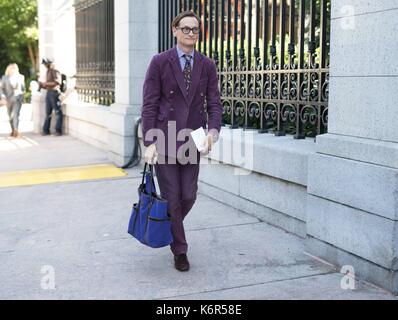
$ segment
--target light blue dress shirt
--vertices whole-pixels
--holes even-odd
[[[185,54],[177,45],[177,46],[176,46],[179,59],[182,71],[184,70],[186,64],[186,60],[184,56]],[[194,50],[192,50],[192,51],[189,55],[193,56],[192,57],[191,62],[191,70],[193,70],[194,58]]]

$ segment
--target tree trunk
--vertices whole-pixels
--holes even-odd
[[[38,49],[36,45],[29,44],[28,47],[28,51],[31,63],[32,66],[35,72],[35,74],[38,74],[39,70],[38,52]]]

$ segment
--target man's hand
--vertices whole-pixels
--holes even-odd
[[[145,152],[145,160],[148,164],[153,165],[158,162],[158,154],[155,143],[154,145],[153,143],[152,145],[148,146]]]
[[[204,142],[203,147],[203,151],[200,153],[205,156],[209,154],[212,150],[213,144],[214,146],[213,136],[212,134],[208,134]]]

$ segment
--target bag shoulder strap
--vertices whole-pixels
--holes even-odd
[[[149,172],[147,169],[148,165],[146,162],[145,164],[142,179],[141,186],[143,186],[145,181],[146,189],[146,190],[149,194],[151,197],[153,192],[156,192],[156,188],[154,179],[153,166],[154,165],[149,165]],[[148,176],[149,178],[150,176],[150,182],[149,180]],[[149,186],[149,190],[148,188]]]

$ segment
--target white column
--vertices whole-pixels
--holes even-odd
[[[350,0],[333,0],[331,18],[331,60],[329,116],[329,133],[317,138],[317,154],[310,158],[309,166],[307,223],[308,245],[310,252],[340,266],[351,265],[357,275],[397,293],[398,289],[398,107],[398,43],[397,39],[398,27],[398,2],[387,0],[370,1]]]
[[[39,48],[40,63],[44,57],[54,59],[54,30],[55,18],[53,6],[54,2],[50,0],[38,0],[38,14]],[[35,133],[41,133],[45,117],[45,99],[46,91],[41,89],[40,93],[32,93],[32,109],[33,129]],[[40,72],[39,81],[45,81],[45,68],[40,64]]]
[[[39,47],[40,63],[44,57],[55,61],[55,67],[61,72],[67,76],[68,80],[68,86],[72,85],[72,78],[76,73],[76,40],[75,19],[74,0],[38,0]],[[41,89],[41,97],[34,93],[32,100],[33,112],[34,132],[39,133],[41,132],[45,116],[45,99],[46,91]],[[46,68],[40,64],[40,78],[41,82],[46,80]],[[55,132],[55,119],[52,122],[52,132]],[[64,121],[64,133],[68,127]],[[63,106],[63,111],[65,114],[65,106]]]
[[[115,3],[115,88],[116,92],[115,103],[111,107],[111,112],[109,122],[109,140],[110,156],[113,161],[119,165],[125,164],[132,154],[135,138],[134,125],[141,112],[143,84],[147,68],[151,59],[158,51],[158,0],[152,0],[140,1],[118,0]]]

